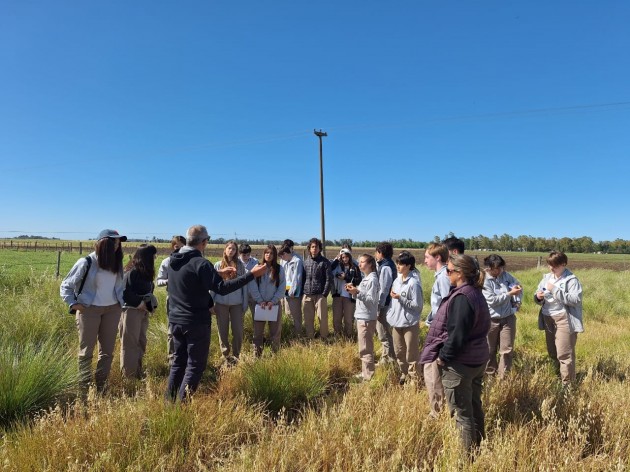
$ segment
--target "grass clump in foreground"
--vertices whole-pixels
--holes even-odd
[[[284,412],[294,413],[308,406],[328,392],[333,385],[343,385],[343,377],[348,378],[351,374],[354,364],[339,362],[344,358],[333,354],[331,347],[318,343],[312,343],[308,345],[295,344],[290,349],[282,349],[272,356],[267,353],[260,359],[246,359],[234,373],[232,381],[234,391],[243,395],[251,404],[263,404],[265,409],[273,414]],[[335,351],[349,350],[348,344],[341,344]]]
[[[32,415],[40,410],[54,406],[56,402],[69,395],[74,394],[78,383],[78,371],[75,363],[68,364],[68,353],[53,338],[37,345],[30,343],[19,345],[0,341],[0,427],[9,427],[13,422]]]

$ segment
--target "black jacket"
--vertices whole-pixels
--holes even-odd
[[[320,254],[316,258],[308,257],[304,260],[305,279],[304,288],[304,295],[320,295],[328,296],[331,289],[332,281],[330,262]]]
[[[230,293],[246,285],[250,281],[255,277],[249,272],[232,280],[227,281],[223,279],[208,260],[204,258],[199,250],[195,249],[190,250],[186,247],[176,254],[171,255],[168,271],[169,317],[169,322],[183,325],[210,324],[210,317],[209,310],[213,303],[209,290],[222,295]]]

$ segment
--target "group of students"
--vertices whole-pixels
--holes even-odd
[[[424,302],[421,280],[414,255],[402,250],[394,260],[391,243],[379,243],[373,255],[365,253],[355,260],[348,245],[331,261],[322,255],[322,242],[316,238],[309,240],[305,259],[295,252],[292,240],[285,240],[279,250],[271,244],[264,248],[262,262],[251,256],[251,246],[230,241],[226,244],[221,259],[212,267],[201,254],[209,238],[204,226],[190,227],[187,237],[177,236],[171,241],[172,253],[159,267],[156,286],[167,286],[168,339],[170,371],[168,396],[183,399],[197,387],[208,357],[211,313],[216,316],[220,349],[227,364],[237,363],[243,346],[244,315],[249,307],[253,317],[253,341],[255,356],[262,355],[265,325],[269,325],[269,340],[273,351],[279,350],[283,310],[292,321],[296,337],[315,338],[315,317],[319,318],[319,337],[328,339],[328,297],[331,293],[334,335],[352,337],[355,329],[362,368],[357,378],[368,382],[375,373],[374,337],[378,335],[382,348],[379,363],[398,363],[401,385],[422,375],[428,392],[431,415],[437,416],[445,403],[456,419],[465,449],[472,450],[485,435],[481,393],[484,375],[505,376],[512,366],[516,320],[524,292],[519,282],[505,270],[505,261],[497,254],[484,258],[484,271],[475,258],[465,255],[463,241],[453,237],[426,247],[424,264],[435,273],[430,298],[431,308],[425,323],[430,327],[421,350],[420,345],[420,320]],[[121,338],[121,369],[126,377],[141,377],[149,315],[158,307],[154,291],[156,247],[142,244],[124,268],[121,243],[127,239],[114,230],[103,230],[98,236],[93,253],[77,261],[61,284],[60,294],[75,315],[79,336],[79,364],[83,386],[92,382],[92,354],[98,341],[98,359],[94,380],[98,391],[104,390],[110,369],[117,332]],[[575,346],[578,332],[582,332],[582,288],[578,279],[566,267],[568,260],[564,252],[552,251],[547,259],[549,269],[535,290],[534,301],[540,305],[539,328],[545,330],[547,348],[565,385],[575,380]],[[203,337],[197,337],[195,326],[204,326]],[[177,279],[176,288],[170,288],[169,275]],[[194,268],[186,268],[192,260]],[[199,324],[190,324],[193,317]]]

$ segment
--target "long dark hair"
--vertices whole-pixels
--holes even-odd
[[[155,274],[155,256],[157,253],[156,247],[152,245],[142,244],[135,252],[128,264],[126,265],[125,270],[136,270],[140,275],[140,276],[148,281],[153,281]]]
[[[340,265],[343,269],[348,268],[347,270],[355,268],[358,272],[359,271],[359,267],[358,266],[354,261],[351,253],[342,253],[339,258]],[[342,257],[344,254],[347,255],[349,260],[347,265],[343,263],[343,259]]]
[[[271,268],[270,276],[271,280],[275,281],[276,288],[278,287],[280,282],[279,277],[280,270],[280,266],[277,261],[278,257],[278,253],[276,247],[272,244],[268,244],[263,253],[263,262],[266,263],[264,258],[264,254],[271,251],[272,256],[272,260],[269,264]],[[259,281],[260,278],[256,279]]]
[[[115,273],[119,273],[123,268],[123,259],[122,242],[116,250],[115,238],[106,237],[98,240],[95,244],[95,249],[98,267],[104,270]]]

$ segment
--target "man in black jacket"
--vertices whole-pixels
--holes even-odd
[[[217,272],[212,265],[202,254],[208,243],[209,237],[205,226],[196,225],[189,228],[186,237],[186,245],[177,253],[171,256],[168,272],[169,294],[169,324],[173,337],[175,351],[168,381],[167,397],[172,400],[178,399],[183,400],[196,390],[206,366],[209,354],[211,317],[210,312],[213,303],[209,290],[224,295],[230,293],[244,286],[250,281],[266,272],[266,266],[255,266],[250,272],[231,280],[224,280],[222,276],[231,277],[237,272],[232,266]]]
[[[332,278],[329,260],[322,256],[322,242],[316,238],[312,238],[308,243],[309,256],[304,261],[305,278],[304,285],[304,295],[302,303],[302,309],[304,317],[304,324],[307,337],[314,338],[314,326],[315,314],[316,312],[320,323],[320,335],[322,339],[326,340],[328,336],[328,312],[327,297],[330,291],[332,284]]]

